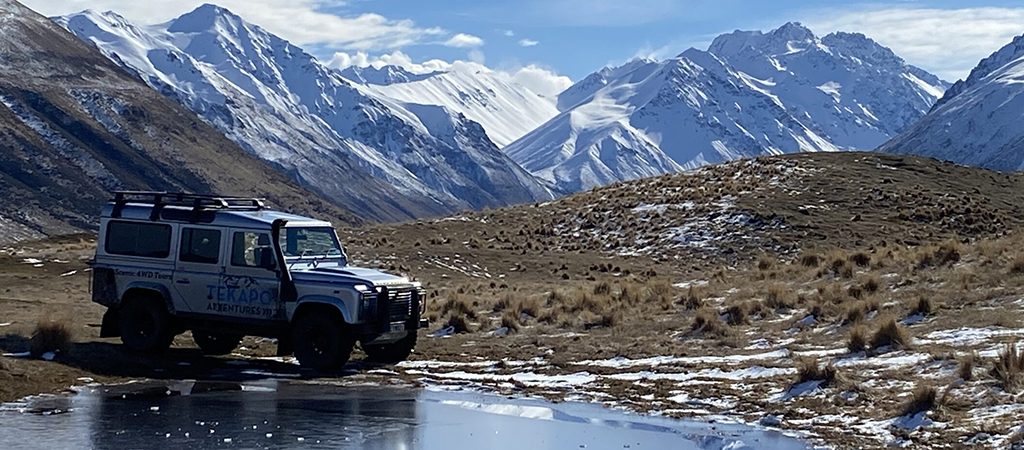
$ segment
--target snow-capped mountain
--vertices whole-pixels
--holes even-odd
[[[100,210],[114,189],[183,191],[264,197],[279,209],[326,218],[340,224],[355,225],[365,222],[364,218],[325,200],[235,144],[190,111],[130,75],[95,48],[43,16],[12,0],[0,0],[0,123],[0,243],[95,230]]]
[[[1009,171],[1024,170],[1024,96],[1024,36],[1019,36],[1010,43],[982,61],[970,74],[966,80],[959,81],[951,87],[928,114],[908,130],[880,147],[881,152],[922,155],[966,165],[978,166],[995,170]]]
[[[718,37],[707,51],[691,49],[675,58],[664,61],[638,59],[616,68],[607,68],[590,75],[559,95],[557,104],[561,114],[505,148],[506,153],[530,171],[566,190],[580,190],[607,183],[758,155],[801,152],[873,149],[923,116],[948,86],[940,79],[906,63],[888,49],[859,34],[835,33],[819,39],[810,30],[794,22],[768,33],[739,31]]]
[[[373,90],[385,96],[405,102],[439,105],[463,114],[468,118],[481,124],[491,140],[503,147],[555,116],[558,112],[551,100],[542,97],[523,86],[499,74],[482,68],[462,67],[422,74],[416,74],[397,66],[388,65],[380,67],[350,67],[340,71],[344,77],[367,85]]]
[[[401,102],[349,81],[297,47],[220,7],[207,4],[174,20],[154,26],[135,26],[116,14],[87,11],[55,20],[166,95],[182,103],[242,146],[329,198],[340,199],[376,219],[400,219],[487,206],[498,206],[553,198],[549,190],[495,147],[481,126],[462,114],[442,107]],[[368,189],[355,188],[365,182]]]

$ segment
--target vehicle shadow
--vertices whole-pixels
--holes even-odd
[[[270,358],[243,357],[235,355],[225,356],[208,356],[196,348],[172,348],[158,354],[144,354],[129,350],[119,343],[90,341],[74,343],[67,355],[58,355],[53,362],[101,376],[123,378],[144,378],[160,380],[177,380],[186,379],[232,381],[238,382],[274,378],[305,380],[319,378],[340,378],[356,374],[362,370],[378,366],[360,361],[351,361],[341,371],[326,373],[303,368],[295,364]],[[27,352],[29,348],[29,339],[16,335],[0,336],[0,350],[11,353]]]

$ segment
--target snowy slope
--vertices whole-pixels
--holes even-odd
[[[560,94],[557,104],[562,113],[504,149],[526,169],[566,190],[579,190],[611,182],[759,155],[814,151],[871,150],[922,117],[947,87],[941,80],[900,60],[895,54],[861,35],[833,34],[820,39],[799,24],[791,23],[769,33],[739,31],[718,37],[707,52],[693,49],[665,62],[637,59],[617,68],[606,68],[587,77]]]
[[[497,206],[552,198],[549,190],[500,151],[478,125],[457,112],[441,108],[424,108],[385,97],[348,81],[299,48],[218,6],[206,5],[167,23],[147,27],[135,26],[113,13],[84,12],[55,20],[139,76],[156,89],[184,104],[245,148],[276,165],[325,196],[350,200],[355,210],[374,216],[378,205],[386,211],[374,218],[399,219],[488,206]],[[446,134],[433,135],[427,123]]]
[[[470,72],[461,68],[448,71],[423,74],[415,74],[396,66],[370,67],[358,68],[353,66],[340,71],[344,77],[367,85],[372,90],[385,96],[405,102],[438,105],[463,114],[468,118],[481,124],[491,139],[500,147],[507,145],[556,115],[558,111],[552,102],[497,73],[478,70]]]
[[[995,170],[1009,171],[1024,170],[1024,96],[1024,36],[1020,36],[981,62],[966,79],[957,82],[924,118],[904,133],[879,148],[881,152],[924,155],[961,164],[978,166]]]

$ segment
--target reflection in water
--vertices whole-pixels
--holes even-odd
[[[533,400],[513,400],[487,395],[358,386],[341,387],[299,383],[267,381],[249,384],[186,382],[158,385],[135,384],[85,392],[70,398],[71,413],[43,415],[50,408],[67,410],[67,397],[0,408],[0,449],[57,448],[88,448],[117,450],[133,448],[332,448],[387,449],[576,449],[580,448],[643,449],[805,449],[804,443],[780,434],[739,426],[642,417],[582,404],[554,404]]]

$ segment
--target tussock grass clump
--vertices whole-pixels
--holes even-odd
[[[820,387],[826,387],[839,385],[840,375],[834,364],[821,365],[817,357],[804,357],[796,361],[797,376],[794,382],[794,385],[812,381],[822,381]]]
[[[762,255],[758,260],[757,266],[758,270],[762,271],[762,272],[771,270],[775,267],[776,261],[772,258],[766,255]]]
[[[779,283],[772,283],[767,287],[764,302],[764,306],[773,310],[777,310],[790,309],[794,307],[794,300],[791,294],[783,284]]]
[[[862,326],[856,326],[851,329],[847,341],[847,347],[849,351],[854,353],[868,350],[867,349],[867,330]]]
[[[915,314],[920,314],[926,316],[932,314],[935,308],[932,301],[929,297],[920,297],[914,307],[913,312]]]
[[[802,254],[799,260],[799,264],[805,267],[810,268],[816,268],[820,266],[822,259],[819,255],[811,253],[811,254]]]
[[[854,272],[853,266],[849,260],[843,252],[836,250],[831,253],[828,257],[828,268],[834,276],[841,278],[849,278],[853,276]]]
[[[696,290],[693,286],[690,286],[685,295],[681,296],[677,303],[684,307],[687,311],[696,310],[702,308],[704,305],[703,295]]]
[[[9,371],[9,367],[5,357],[1,356],[0,357],[0,372],[7,371]]]
[[[70,350],[72,338],[72,329],[70,321],[65,319],[44,319],[39,321],[30,339],[29,343],[31,356],[37,358],[48,352],[57,352],[62,355],[66,355]]]
[[[894,318],[891,317],[882,321],[882,322],[873,334],[870,342],[872,349],[877,349],[888,346],[894,349],[902,349],[909,348],[910,344],[910,339],[904,328],[899,325]]]
[[[864,252],[858,252],[849,256],[848,259],[850,262],[860,267],[866,267],[870,265],[871,261],[871,256]]]
[[[520,320],[521,316],[512,311],[505,311],[501,317],[501,326],[507,328],[511,332],[516,332],[520,330],[521,324]]]
[[[1008,270],[1010,274],[1019,275],[1024,274],[1024,253],[1016,253],[1011,259],[1009,263]]]
[[[728,334],[728,330],[716,311],[710,308],[702,308],[697,311],[690,328],[694,332],[719,336],[724,336]]]
[[[443,327],[444,328],[452,327],[455,334],[469,333],[473,331],[468,322],[465,316],[460,314],[454,314],[449,316]]]
[[[958,366],[958,374],[959,378],[965,381],[972,381],[974,377],[973,375],[974,369],[978,359],[978,354],[973,352],[960,358]]]
[[[1020,388],[1024,381],[1024,350],[1018,351],[1015,343],[1007,343],[999,353],[999,357],[994,366],[990,371],[990,375],[997,380],[1000,387],[1009,392],[1013,392]]]
[[[871,294],[877,293],[881,288],[882,284],[878,277],[874,275],[870,275],[861,283],[861,287],[864,292]]]
[[[734,326],[743,325],[748,323],[748,309],[747,305],[738,304],[730,306],[726,309],[724,314],[727,315],[727,324]]]
[[[919,384],[914,390],[908,402],[901,410],[901,415],[910,416],[935,409],[939,404],[939,395],[936,387],[927,385]]]
[[[925,269],[935,267],[940,267],[957,263],[961,258],[961,246],[959,242],[955,240],[949,240],[940,245],[927,247],[919,251],[917,255],[917,265],[919,269]]]
[[[594,295],[609,295],[611,292],[611,286],[608,282],[602,281],[594,286],[593,291],[592,291]]]
[[[465,301],[458,293],[450,293],[444,302],[440,305],[439,315],[444,316],[450,314],[464,316],[474,320],[477,316],[471,305]]]

